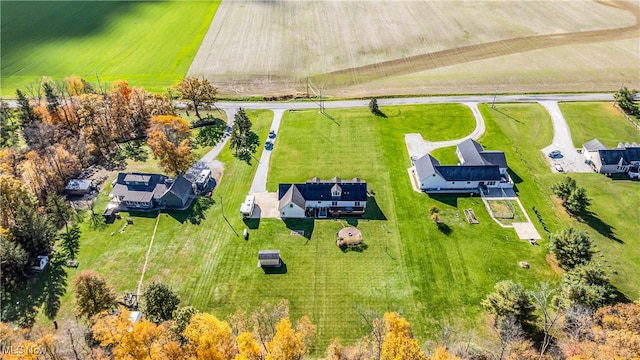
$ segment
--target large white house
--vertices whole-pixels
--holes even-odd
[[[303,184],[280,184],[278,192],[280,218],[302,218],[309,217],[320,218],[335,217],[343,215],[363,215],[366,209],[367,195],[367,187],[366,182],[358,178],[350,180],[342,180],[336,177],[330,180],[321,180],[316,177]]]
[[[619,143],[617,147],[612,149],[608,148],[597,139],[593,139],[583,145],[582,152],[586,160],[596,172],[606,174],[638,174],[640,167],[640,146],[635,143],[630,144],[628,143],[623,144]]]
[[[478,143],[470,139],[460,143],[457,147],[456,154],[461,162],[457,165],[442,165],[429,154],[413,161],[413,172],[421,190],[428,193],[461,193],[478,192],[486,188],[513,188],[513,182],[507,171],[508,167],[504,153],[500,151],[487,151]]]

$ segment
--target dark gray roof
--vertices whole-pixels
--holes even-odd
[[[608,148],[597,139],[594,139],[582,145],[587,151],[592,152],[592,151],[605,150]]]
[[[342,179],[339,183],[342,189],[342,193],[340,197],[332,197],[331,190],[336,183],[332,182],[320,182],[316,183],[308,182],[304,184],[279,184],[278,195],[279,193],[279,201],[286,195],[292,185],[295,185],[295,189],[297,189],[304,200],[309,201],[320,201],[324,200],[345,201],[367,201],[367,185],[365,181],[361,181],[357,183],[348,182]],[[302,207],[304,208],[304,203]]]
[[[193,184],[183,176],[178,176],[173,182],[169,188],[168,191],[181,197],[185,195],[191,195],[193,192]]]
[[[506,158],[504,152],[493,150],[486,150],[477,142],[471,139],[468,139],[457,145],[457,148],[464,160],[464,165],[496,165],[502,168],[507,168]]]
[[[158,174],[132,173],[119,173],[115,184],[111,193],[125,201],[150,202],[154,197],[158,198],[163,194],[166,189],[164,183],[168,177]]]
[[[435,172],[435,166],[439,166],[441,164],[429,154],[428,154],[414,161],[414,165],[417,176],[421,180],[427,177],[432,176]]]
[[[259,250],[258,258],[261,260],[275,259],[279,259],[280,257],[280,251],[278,250]]]
[[[629,160],[627,158],[627,149],[609,149],[605,150],[599,150],[598,153],[602,165],[616,165],[620,166],[629,164]]]
[[[281,208],[287,204],[287,203],[291,202],[295,204],[300,208],[305,209],[305,199],[298,188],[294,183],[293,185],[289,185],[288,189],[280,185],[279,194],[280,197],[279,202],[279,208]]]
[[[507,163],[505,154],[501,151],[484,151],[480,154],[485,163],[483,164],[490,165],[496,165],[502,168],[507,168]]]
[[[464,165],[462,166],[438,166],[434,169],[446,180],[449,181],[500,181],[501,179],[499,167],[495,165]]]
[[[626,156],[629,162],[630,161],[640,161],[640,147],[626,147]]]

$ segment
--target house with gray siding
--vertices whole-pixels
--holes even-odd
[[[195,196],[194,188],[194,184],[182,176],[179,176],[172,180],[165,175],[146,173],[119,173],[117,178],[113,183],[113,189],[109,195],[111,202],[116,204],[118,210],[127,211],[146,211],[168,209],[183,209],[188,207]]]

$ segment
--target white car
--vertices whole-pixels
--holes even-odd
[[[562,167],[563,166],[561,166],[557,164],[554,167],[557,172],[562,172],[564,171]]]

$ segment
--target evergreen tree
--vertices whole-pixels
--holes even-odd
[[[591,249],[592,241],[587,232],[583,230],[579,230],[571,226],[551,235],[549,247],[551,252],[557,260],[560,267],[566,270],[569,270],[579,265],[585,264],[590,261],[592,256]]]
[[[173,313],[177,308],[180,300],[176,292],[164,284],[157,282],[153,282],[144,288],[142,296],[141,308],[146,317],[153,322],[158,323],[171,319],[172,319]]]
[[[614,296],[614,290],[611,284],[608,276],[600,265],[591,262],[585,265],[578,266],[572,269],[563,276],[562,285],[561,303],[563,307],[568,308],[572,306],[585,306],[593,310],[608,304],[612,303]]]
[[[18,118],[21,126],[23,130],[30,125],[39,122],[43,120],[34,110],[26,96],[19,90],[16,90],[17,99],[18,107]]]

